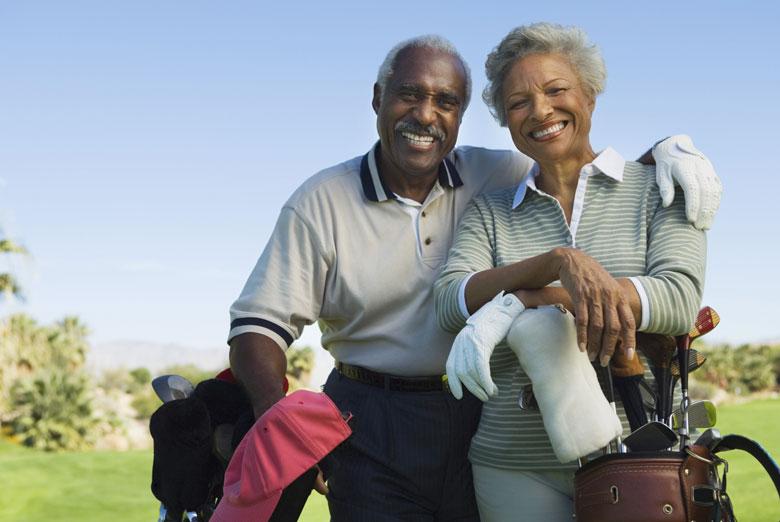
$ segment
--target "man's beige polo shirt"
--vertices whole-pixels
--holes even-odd
[[[531,166],[531,160],[517,153],[469,147],[456,148],[440,165],[438,180],[422,205],[412,209],[388,189],[378,168],[379,143],[366,154],[322,171],[304,182],[284,205],[272,235],[237,301],[232,305],[230,338],[248,331],[267,335],[285,349],[299,336],[304,326],[318,320],[322,333],[322,345],[339,361],[398,376],[442,375],[454,336],[438,328],[433,306],[433,284],[449,250],[459,220],[473,195],[518,185]]]

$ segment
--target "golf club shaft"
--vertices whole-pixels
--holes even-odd
[[[690,344],[690,336],[686,334],[677,338],[678,360],[680,371],[680,379],[682,395],[681,411],[683,420],[679,429],[680,445],[681,451],[686,445],[689,434],[688,399],[688,376],[689,358],[690,352],[689,348]]]

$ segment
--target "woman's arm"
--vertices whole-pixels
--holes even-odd
[[[465,289],[467,307],[471,313],[487,301],[486,296],[503,291],[542,289],[546,292],[556,291],[543,288],[552,281],[559,279],[568,296],[569,306],[575,316],[579,347],[583,351],[587,350],[592,361],[598,356],[602,364],[607,364],[619,344],[626,350],[635,348],[636,315],[642,313],[636,289],[628,288],[630,281],[620,282],[614,278],[595,260],[580,250],[560,247],[543,254],[509,265],[483,271],[470,278]]]

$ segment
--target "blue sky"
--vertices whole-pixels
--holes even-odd
[[[129,339],[212,347],[225,345],[229,305],[237,295],[271,231],[279,209],[293,189],[317,170],[365,152],[377,138],[370,94],[378,66],[388,49],[401,39],[424,33],[439,33],[451,39],[471,64],[476,94],[463,123],[458,143],[511,148],[508,132],[494,124],[478,95],[484,85],[483,58],[508,30],[517,25],[543,20],[582,26],[603,51],[608,69],[607,90],[597,103],[591,140],[596,149],[611,145],[632,158],[662,136],[684,132],[711,158],[725,185],[723,204],[710,236],[705,302],[720,311],[723,322],[710,339],[735,342],[780,339],[780,316],[775,314],[780,287],[774,268],[780,265],[776,219],[780,182],[777,165],[780,77],[777,8],[766,2],[658,2],[654,4],[618,2],[489,2],[481,9],[473,2],[428,3],[288,2],[270,6],[257,2],[147,1],[126,2],[0,2],[0,219],[7,232],[21,239],[35,257],[32,265],[24,267],[29,299],[23,309],[44,322],[76,313],[91,327],[93,343]]]

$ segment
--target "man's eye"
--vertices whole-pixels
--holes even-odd
[[[404,101],[411,102],[416,101],[419,97],[418,93],[417,93],[413,91],[403,91],[405,90],[399,91],[398,95],[398,97]]]
[[[446,97],[444,98],[438,98],[438,105],[443,108],[447,110],[454,110],[459,106],[459,102],[455,99]]]

